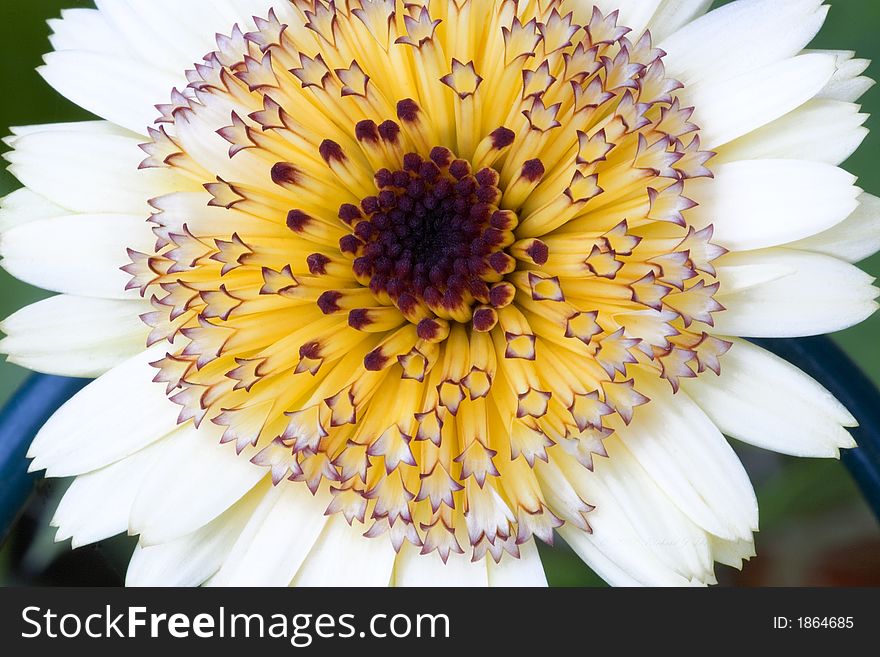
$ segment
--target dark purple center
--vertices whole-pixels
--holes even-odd
[[[433,148],[427,160],[414,153],[405,155],[402,168],[396,171],[381,169],[374,175],[378,193],[363,199],[359,208],[349,205],[341,207],[340,215],[354,230],[340,241],[342,251],[354,256],[353,268],[356,276],[377,294],[385,293],[404,313],[423,302],[429,307],[450,309],[472,304],[476,300],[482,303],[490,302],[487,278],[500,272],[506,264],[507,256],[503,254],[515,217],[497,207],[502,194],[498,188],[499,175],[493,169],[485,168],[474,174],[468,162],[456,159],[447,148]]]

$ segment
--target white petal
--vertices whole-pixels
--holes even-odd
[[[216,49],[215,36],[218,32],[228,34],[235,23],[240,23],[244,30],[252,28],[254,15],[266,17],[273,5],[282,23],[291,21],[293,17],[288,0],[187,0],[183,2],[175,0],[96,0],[96,5],[110,26],[119,33],[131,56],[146,64],[150,64],[179,75],[208,52]]]
[[[855,447],[855,442],[843,427],[856,425],[854,418],[828,391],[799,369],[765,350],[742,340],[734,340],[734,347],[724,356],[720,377],[708,376],[682,382],[684,389],[726,435],[760,447],[796,456],[815,457],[838,457],[840,448]]]
[[[693,21],[660,43],[659,47],[667,52],[666,67],[670,75],[687,86],[704,79],[722,80],[795,55],[805,47],[819,30],[824,21],[828,8],[820,7],[822,0],[743,0],[723,6]]]
[[[855,102],[864,96],[876,84],[875,80],[862,76],[851,79],[836,81],[832,80],[819,97],[849,102]]]
[[[212,198],[205,190],[199,192],[181,192],[168,194],[153,200],[157,213],[153,216],[154,221],[171,232],[180,234],[185,224],[193,234],[203,237],[214,237],[228,240],[230,235],[236,232],[251,237],[261,237],[290,238],[290,230],[283,224],[271,218],[263,219],[235,208],[229,209],[207,205]]]
[[[157,345],[117,367],[88,385],[60,408],[44,425],[31,445],[27,456],[34,459],[29,470],[47,469],[47,476],[55,477],[77,475],[98,469],[125,458],[168,434],[176,428],[179,407],[168,400],[164,393],[164,387],[151,381],[157,371],[148,364],[163,357],[167,345]]]
[[[143,141],[141,136],[126,129],[110,122],[101,120],[84,120],[86,121],[60,122],[14,126],[9,129],[11,134],[2,140],[9,146],[13,147],[25,136],[41,133],[80,133],[93,136],[97,139],[106,136],[113,136],[125,138],[129,140]]]
[[[76,477],[65,493],[57,509],[51,524],[59,529],[54,540],[61,541],[71,537],[73,548],[104,539],[126,531],[131,508],[141,484],[158,457],[165,441],[159,441],[128,457],[104,468]]]
[[[617,559],[604,553],[594,542],[590,540],[590,535],[578,528],[566,523],[557,530],[568,546],[603,580],[612,586],[623,587],[631,587],[644,586],[627,568],[627,564],[620,564]]]
[[[709,542],[714,560],[725,565],[738,569],[742,569],[743,563],[756,555],[754,537],[732,541],[721,539],[717,537],[709,535]]]
[[[192,533],[172,541],[150,546],[139,545],[135,548],[126,576],[126,586],[159,586],[168,587],[199,586],[216,573],[258,505],[271,486],[269,480],[264,480],[250,491],[240,500],[210,523]]]
[[[719,334],[749,337],[797,337],[827,333],[847,328],[862,321],[876,311],[878,290],[872,285],[874,279],[856,267],[832,257],[789,249],[776,248],[746,253],[728,254],[724,262],[789,268],[794,273],[736,292],[718,295],[717,300],[728,310],[714,314],[715,329]]]
[[[149,545],[170,541],[190,533],[207,524],[239,500],[265,476],[265,470],[250,463],[246,457],[236,455],[233,446],[218,444],[222,429],[207,422],[197,429],[190,422],[177,429],[173,440],[166,445],[159,460],[150,471],[135,500],[129,522],[129,532],[141,535],[141,544]]]
[[[683,105],[695,107],[694,122],[701,127],[701,144],[712,150],[763,126],[795,109],[814,97],[827,84],[834,72],[834,58],[828,55],[810,54],[779,61],[744,73],[729,79],[708,78],[684,89],[680,95]]]
[[[663,0],[649,23],[649,29],[655,42],[659,42],[706,12],[712,3],[712,0]]]
[[[758,509],[751,483],[738,458],[718,429],[692,400],[680,391],[674,396],[665,383],[646,378],[638,381],[638,388],[653,401],[639,408],[630,426],[620,428],[617,433],[626,447],[653,480],[682,512],[706,531],[724,538],[748,538],[758,525]]]
[[[512,558],[505,553],[500,562],[496,563],[492,559],[487,559],[488,585],[494,587],[544,587],[548,585],[541,560],[534,539],[519,546],[520,552],[520,559]]]
[[[795,271],[792,267],[770,262],[750,262],[748,255],[733,254],[720,258],[715,264],[718,280],[720,284],[719,294],[734,294],[775,281],[786,276],[792,275]]]
[[[835,56],[837,61],[837,71],[826,87],[819,93],[820,97],[847,102],[855,102],[874,86],[875,81],[862,75],[870,64],[869,60],[855,58],[855,53],[851,51],[816,51],[820,52],[826,52]]]
[[[287,586],[315,545],[327,521],[324,512],[329,501],[325,493],[314,497],[305,485],[285,481],[269,492],[254,513],[231,550],[218,573],[210,581],[211,586]]]
[[[111,57],[104,53],[70,50],[49,53],[44,57],[45,65],[37,69],[43,78],[57,91],[71,101],[100,117],[144,136],[158,115],[155,105],[164,101],[169,96],[173,86],[181,84],[183,79],[170,75],[159,69],[144,65],[138,60],[121,56]]]
[[[880,251],[880,199],[870,194],[862,194],[859,198],[859,207],[846,219],[828,230],[789,245],[787,247],[822,253],[853,263],[858,262]]]
[[[229,158],[229,142],[216,132],[229,125],[231,112],[241,110],[232,103],[222,98],[205,98],[195,113],[180,113],[175,124],[175,140],[191,159],[204,169],[206,178],[210,180],[215,177],[236,182],[246,186],[251,185],[258,189],[265,188],[267,182],[273,178],[271,172],[274,162],[263,155],[253,153],[249,150],[242,150],[234,158]]]
[[[47,22],[53,33],[49,38],[54,50],[83,50],[98,49],[102,52],[118,56],[127,56],[127,51],[125,43],[118,32],[109,24],[104,15],[94,9],[88,8],[75,8],[62,10],[60,19],[51,19]]]
[[[632,36],[639,37],[644,31],[657,10],[657,7],[661,4],[661,0],[595,0],[591,3],[584,3],[587,7],[591,4],[597,6],[606,16],[614,11],[619,11],[618,24],[630,28],[633,32]]]
[[[134,0],[96,0],[96,6],[104,20],[126,45],[129,57],[167,72],[165,94],[175,84],[179,84],[184,70],[200,59],[202,55],[216,48],[214,37],[217,31],[227,30],[232,24],[217,23],[217,7],[224,3],[210,3],[203,0],[190,0],[186,2],[173,4],[165,0],[152,0],[145,2]],[[203,22],[193,21],[194,10],[199,12]]]
[[[558,531],[565,541],[596,574],[612,586],[688,586],[690,582],[673,571],[657,559],[652,549],[644,544],[623,518],[615,518],[613,508],[593,511],[594,520],[601,529],[602,535],[596,533],[599,529],[590,534],[570,524],[563,525]]]
[[[304,587],[325,587],[329,586],[344,587],[384,587],[390,585],[396,553],[387,537],[365,538],[363,534],[366,528],[358,523],[351,527],[340,514],[334,514],[329,520],[293,580],[292,585]]]
[[[869,132],[863,125],[869,116],[859,112],[859,105],[824,99],[815,99],[775,121],[736,140],[720,149],[718,156],[713,161],[713,166],[726,162],[755,159],[800,159],[839,165],[853,154]]]
[[[426,555],[420,555],[418,549],[406,542],[397,556],[394,572],[394,587],[482,587],[488,585],[488,575],[485,561],[472,562],[467,554],[450,553],[445,565],[437,552]]]
[[[138,291],[124,289],[132,277],[119,269],[130,262],[126,249],[130,248],[144,252],[151,252],[156,240],[142,215],[80,215],[31,221],[10,229],[0,235],[0,265],[16,278],[35,286],[65,294],[116,299],[138,299]]]
[[[689,220],[698,228],[714,224],[714,242],[731,250],[738,251],[779,245],[809,236],[835,225],[851,214],[858,205],[857,198],[861,190],[854,186],[855,177],[836,167],[821,163],[792,160],[751,160],[722,164],[715,168],[715,180],[693,180],[687,191],[689,197],[701,205],[690,211]]]
[[[715,538],[679,509],[681,496],[662,484],[662,477],[652,477],[626,447],[620,438],[614,437],[605,442],[609,458],[595,458],[593,472],[586,471],[567,456],[556,459],[581,497],[597,507],[587,516],[593,533],[586,533],[569,524],[560,528],[560,533],[582,558],[604,579],[613,585],[686,585],[714,583]],[[729,468],[723,463],[730,460],[729,449],[713,426],[715,440],[688,440],[685,436],[677,437],[681,451],[696,450],[711,452],[713,443],[722,448],[721,468]],[[740,478],[733,488],[740,488],[739,499],[733,503],[746,510],[746,516],[753,516],[755,503],[749,484]],[[687,399],[690,419],[683,414],[681,431],[692,431],[709,423]],[[669,394],[662,390],[651,391],[657,405],[663,405]],[[652,428],[641,426],[632,429],[644,434],[644,440],[653,440]],[[675,444],[660,440],[661,446],[671,451],[674,457],[680,458]],[[711,481],[701,481],[696,492],[714,487]],[[751,532],[746,529],[742,543],[751,542]],[[689,466],[706,468],[709,461]],[[742,470],[737,460],[732,471]],[[722,481],[719,490],[729,487]],[[666,459],[662,456],[655,460],[659,463]]]
[[[609,458],[596,458],[594,476],[586,476],[584,484],[588,491],[594,491],[598,488],[593,485],[596,479],[602,484],[593,495],[594,504],[598,506],[612,505],[616,512],[627,518],[643,544],[648,548],[669,568],[688,580],[708,582],[714,579],[712,559],[708,548],[707,533],[681,512],[619,440],[611,440],[606,442]],[[614,536],[597,534],[597,538],[612,544]]]
[[[122,301],[58,295],[25,307],[0,323],[0,329],[8,336],[0,341],[0,352],[9,354],[9,361],[37,371],[57,375],[94,378],[144,351],[148,329],[138,316],[152,308],[145,300]]]
[[[58,205],[77,213],[138,214],[146,218],[149,212],[148,200],[162,190],[169,192],[181,189],[183,178],[165,169],[137,169],[147,155],[137,146],[145,139],[120,132],[118,128],[104,122],[86,122],[73,128],[70,124],[36,126],[10,141],[15,149],[3,156],[11,163],[9,169],[24,185]],[[195,183],[186,183],[192,188],[196,188]]]
[[[21,188],[9,194],[0,201],[0,233],[18,225],[37,219],[44,219],[63,216],[69,214],[67,210],[56,205],[47,199],[26,188]]]
[[[53,43],[58,50],[45,56],[46,65],[38,70],[54,88],[70,100],[99,116],[140,134],[146,134],[146,129],[158,116],[154,104],[166,102],[173,87],[186,87],[185,71],[208,52],[216,49],[215,33],[228,34],[237,21],[246,32],[253,27],[252,15],[266,16],[274,4],[280,20],[293,18],[290,4],[282,0],[188,0],[181,2],[174,0],[98,0],[99,11],[84,10],[64,12],[62,21],[52,21]]]

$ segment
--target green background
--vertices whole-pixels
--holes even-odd
[[[760,558],[749,563],[742,573],[719,567],[720,581],[730,584],[880,584],[880,537],[876,524],[839,462],[797,460],[737,446],[756,484],[761,504],[761,531],[757,539]],[[91,5],[84,0],[32,0],[28,2],[3,1],[0,13],[0,82],[4,89],[0,107],[0,132],[8,126],[86,119],[90,116],[55,93],[34,71],[49,48],[46,19],[58,16],[62,8]],[[837,0],[814,47],[855,50],[860,57],[880,59],[880,3],[873,0]],[[46,529],[39,529],[39,518],[26,546],[4,547],[0,554],[0,583],[35,581],[12,566],[25,552],[31,563],[47,563],[66,550],[53,549]],[[876,382],[880,384],[880,350],[877,343],[880,313],[861,324],[834,337]],[[861,188],[880,194],[880,168],[875,157],[880,145],[880,125],[873,117],[867,124],[873,131],[857,154],[845,166],[859,177]],[[552,584],[571,585],[596,583],[596,579],[564,548],[543,551],[549,577]],[[0,316],[4,317],[26,304],[47,295],[0,272]],[[117,573],[125,566],[120,557],[130,547],[123,538],[107,545],[75,551],[91,557],[90,549],[115,563],[111,570]],[[4,362],[0,366],[0,402],[4,401],[28,373]],[[875,87],[862,99],[866,112],[875,113],[880,107],[880,88]],[[5,170],[0,172],[0,197],[19,186]],[[873,257],[861,265],[874,276],[880,274],[880,257]],[[58,491],[43,489],[40,498],[49,505]],[[42,577],[42,583],[70,582],[70,578]],[[875,79],[880,73],[874,66],[868,71]],[[84,582],[95,581],[84,575]]]

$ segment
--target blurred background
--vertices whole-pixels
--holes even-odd
[[[749,562],[741,572],[722,566],[717,570],[721,584],[741,586],[880,586],[880,528],[842,465],[838,461],[794,459],[735,444],[756,486],[761,510],[761,530],[756,539],[759,557]],[[121,585],[134,539],[121,537],[72,551],[68,541],[56,544],[49,522],[67,481],[42,481],[9,536],[0,545],[0,585]],[[92,117],[54,92],[34,71],[49,48],[47,19],[59,16],[61,8],[92,5],[86,0],[33,0],[0,3],[0,82],[5,90],[0,107],[0,133],[5,136],[9,126],[80,120]],[[880,3],[869,0],[829,0],[832,8],[827,24],[815,42],[815,48],[855,50],[859,56],[880,61]],[[833,337],[859,363],[876,384],[880,384],[880,314],[858,326]],[[550,585],[573,586],[602,584],[564,545],[542,550]],[[860,177],[860,187],[880,195],[880,122],[872,117],[867,124],[873,133],[845,167]],[[0,317],[6,317],[21,306],[47,296],[45,292],[26,286],[0,270]],[[29,373],[8,363],[0,363],[0,404],[4,403]],[[862,100],[867,113],[880,113],[880,87],[875,87]],[[0,170],[0,197],[14,190],[20,185],[5,170]],[[880,257],[874,257],[861,265],[871,274],[880,277]],[[868,74],[877,79],[880,68],[873,65]]]

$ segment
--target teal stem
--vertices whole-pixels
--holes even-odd
[[[61,405],[88,383],[87,379],[75,379],[37,374],[30,376],[0,411],[0,542],[4,539],[33,492],[38,476],[27,472],[28,464],[26,454],[30,443],[41,427]]]

